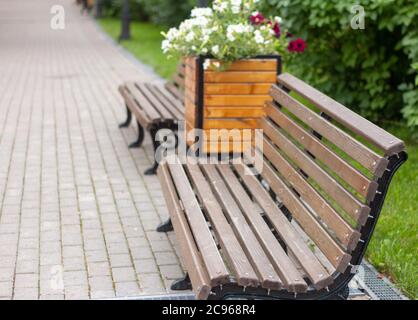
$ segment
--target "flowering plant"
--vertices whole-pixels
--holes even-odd
[[[301,38],[291,41],[291,35],[282,27],[282,19],[278,17],[267,18],[257,11],[257,4],[260,0],[214,0],[212,8],[196,8],[192,10],[191,17],[182,22],[178,28],[171,28],[167,33],[163,33],[165,39],[162,43],[162,51],[169,56],[208,56],[226,63],[241,59],[262,55],[280,54],[282,56],[286,56],[290,53],[304,52],[306,45]]]

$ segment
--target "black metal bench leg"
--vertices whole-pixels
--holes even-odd
[[[349,288],[347,284],[344,288],[343,288],[338,292],[334,295],[327,299],[330,300],[347,300],[349,296]]]
[[[131,122],[132,118],[132,113],[130,109],[126,106],[127,116],[126,121],[120,124],[119,123],[119,128],[125,128],[129,126]]]
[[[144,175],[155,175],[158,168],[158,162],[156,161],[157,157],[156,156],[156,152],[160,144],[159,141],[156,141],[156,135],[157,133],[160,128],[156,127],[150,129],[151,136],[154,150],[154,162],[153,166],[144,171]]]
[[[192,288],[191,282],[188,274],[186,272],[186,274],[184,277],[174,281],[171,286],[171,290],[191,290]]]
[[[129,148],[137,148],[141,147],[142,144],[144,139],[145,133],[143,127],[139,124],[141,123],[137,122],[138,128],[138,136],[137,140],[129,145]]]
[[[157,226],[156,231],[159,232],[169,232],[174,230],[173,227],[171,219],[169,218],[167,221],[163,222]]]

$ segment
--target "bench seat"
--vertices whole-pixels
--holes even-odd
[[[259,287],[269,290],[285,290],[295,293],[304,293],[311,286],[318,290],[329,286],[333,281],[332,275],[333,269],[329,263],[326,269],[312,250],[307,239],[295,225],[291,223],[260,183],[255,176],[245,175],[245,164],[228,165],[166,164],[159,166],[158,175],[163,186],[164,195],[171,210],[170,215],[176,234],[182,235],[187,234],[187,239],[181,238],[181,250],[186,270],[200,269],[194,274],[188,273],[194,288],[199,288],[196,293],[199,298],[206,299],[211,288],[230,283],[235,283],[243,287]],[[338,268],[342,270],[348,265],[349,256],[342,254]],[[280,234],[287,249],[287,253],[276,234]],[[193,258],[192,253],[201,253]]]
[[[119,87],[119,91],[122,95],[129,109],[134,115],[137,120],[145,130],[150,130],[152,126],[159,126],[164,123],[170,124],[179,120],[183,119],[183,114],[184,110],[183,103],[178,97],[163,84],[155,84],[135,82],[127,82]]]
[[[160,143],[156,139],[156,133],[161,129],[170,129],[176,132],[178,122],[184,118],[184,65],[180,64],[178,68],[177,72],[172,81],[161,84],[128,81],[119,86],[119,91],[124,99],[127,112],[127,120],[118,126],[121,128],[130,126],[133,114],[138,126],[138,137],[136,141],[130,144],[129,148],[139,148],[142,144],[144,137],[144,130],[150,132],[153,145],[155,151]],[[147,174],[154,174],[157,167],[156,161],[152,167],[145,172]]]

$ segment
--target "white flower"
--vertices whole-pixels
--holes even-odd
[[[213,61],[213,65],[215,66],[215,68],[219,69],[221,65],[219,61],[215,61],[214,63]]]
[[[167,53],[171,46],[171,44],[169,40],[163,40],[162,43],[162,47],[163,53]]]
[[[193,40],[195,36],[195,35],[193,31],[192,31],[188,33],[185,38],[186,41],[189,42],[193,41]]]
[[[228,8],[228,3],[224,1],[220,0],[213,2],[213,8],[214,10],[222,13],[223,12]]]
[[[201,17],[203,16],[208,17],[213,15],[213,12],[211,8],[193,8],[191,12],[191,17]]]
[[[253,27],[249,25],[245,25],[241,23],[239,24],[233,25],[229,25],[227,28],[227,37],[230,41],[234,41],[236,37],[235,38],[236,34],[239,34],[251,32],[253,31]]]
[[[233,34],[229,33],[227,35],[228,40],[232,42],[233,40],[234,42],[236,38],[235,38]]]
[[[205,59],[203,66],[204,70],[206,70],[210,67],[211,63],[209,59]]]
[[[259,30],[256,30],[254,33],[255,38],[255,42],[259,44],[260,44],[264,43],[265,39],[264,38]]]
[[[274,19],[274,21],[280,24],[282,23],[282,18],[278,16],[277,15]]]
[[[240,13],[241,10],[242,0],[231,0],[231,9],[234,14],[236,14]]]
[[[234,6],[231,8],[233,13],[236,14],[240,13],[240,7]]]
[[[177,38],[179,34],[179,30],[175,28],[171,28],[167,33],[166,38],[171,41]]]
[[[207,54],[208,53],[208,49],[206,48],[202,48],[202,52],[203,54]]]
[[[219,45],[216,45],[211,48],[212,53],[216,55],[217,54],[219,53]]]

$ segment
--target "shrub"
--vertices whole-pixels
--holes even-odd
[[[156,24],[166,26],[176,26],[188,16],[192,8],[197,6],[198,0],[184,0],[180,1],[172,0],[129,0],[132,18],[133,19],[143,21],[150,21]],[[121,8],[122,10],[123,0],[97,0],[102,1],[103,15],[105,16],[116,17],[120,16]],[[207,3],[211,5],[212,0],[208,0]]]
[[[95,0],[97,1],[101,1],[102,11],[103,16],[112,17],[118,17],[120,16],[123,4],[123,0]],[[140,21],[148,20],[148,16],[144,9],[142,2],[144,0],[129,0],[130,9],[131,15],[132,20],[142,20]]]
[[[150,21],[156,24],[168,26],[176,26],[187,17],[190,13],[191,9],[197,5],[197,0],[184,0],[180,1],[172,0],[138,0],[141,4],[148,15],[150,19]]]
[[[264,0],[265,5],[272,13],[281,15],[288,24],[287,27],[300,35],[304,35],[309,45],[307,50],[289,68],[291,72],[295,73],[340,101],[374,121],[386,119],[399,119],[403,116],[411,128],[418,128],[418,122],[418,5],[418,1],[400,0],[363,0],[361,3],[365,11],[365,29],[352,29],[350,23],[354,15],[351,2],[336,0]]]

